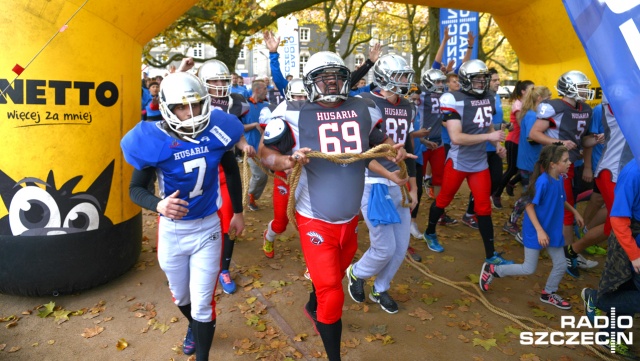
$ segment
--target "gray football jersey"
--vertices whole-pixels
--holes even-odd
[[[582,149],[581,140],[584,135],[589,134],[592,118],[592,109],[588,104],[579,102],[575,108],[561,99],[554,99],[540,103],[537,108],[537,115],[538,119],[545,119],[549,121],[550,125],[545,134],[550,137],[561,140],[570,140],[576,143],[577,147],[569,151],[570,160],[573,164],[580,158]]]
[[[407,99],[400,97],[398,104],[393,104],[378,94],[369,92],[360,94],[357,96],[373,101],[381,112],[382,116],[381,130],[397,144],[403,144],[409,140],[409,134],[412,130],[412,125],[415,118],[415,109]],[[384,158],[378,158],[377,161],[392,173],[400,168],[397,164]],[[383,178],[382,176],[366,168],[366,177]]]
[[[385,134],[375,127],[382,119],[380,111],[371,100],[350,97],[336,108],[325,107],[317,103],[288,101],[281,103],[272,113],[273,118],[282,118],[289,125],[296,141],[293,150],[307,147],[315,151],[331,154],[353,153],[357,154],[367,151],[370,144],[381,144],[386,138]],[[340,165],[324,159],[312,158],[308,164],[303,167],[299,183],[295,193],[297,211],[306,217],[318,219],[332,223],[346,223],[358,214],[364,188],[365,162],[361,161],[346,165]],[[266,129],[270,132],[270,126],[275,122],[270,122]]]
[[[635,159],[629,145],[619,127],[611,108],[609,104],[603,104],[603,117],[602,121],[604,126],[605,142],[605,146],[595,174],[596,178],[601,172],[606,169],[610,171],[612,176],[611,182],[617,183],[617,179],[620,172],[628,162]]]
[[[430,132],[428,138],[431,141],[441,144],[442,122],[442,114],[440,110],[440,101],[441,93],[430,92],[423,90],[420,96],[422,109],[421,113],[422,121],[422,128],[429,129],[430,127]]]
[[[495,97],[487,92],[481,97],[472,96],[459,91],[451,93],[445,93],[440,98],[440,107],[443,114],[458,114],[454,118],[459,118],[462,126],[462,133],[469,134],[482,134],[487,133],[492,125],[492,118],[495,111]],[[486,148],[486,142],[482,142],[474,145],[457,145],[452,142],[447,158],[452,160],[454,169],[465,172],[478,172],[488,168]]]
[[[244,115],[249,111],[249,105],[244,97],[240,94],[232,93],[228,95],[230,96],[218,98],[216,97],[211,97],[211,103],[212,109],[220,109],[226,113],[235,115],[239,118]]]

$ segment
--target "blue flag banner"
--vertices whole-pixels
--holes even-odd
[[[445,28],[449,26],[449,33],[452,37],[445,46],[442,63],[446,65],[451,58],[455,61],[454,69],[458,68],[467,51],[469,45],[467,41],[467,35],[470,30],[475,37],[475,43],[478,43],[479,16],[477,12],[462,10],[440,8],[440,41],[443,40]],[[477,59],[478,53],[478,48],[474,45],[472,51],[471,59]]]
[[[640,127],[638,105],[640,101],[640,32],[638,28],[640,21],[640,0],[562,0],[575,30],[584,48],[598,80],[611,106],[617,121],[639,165],[640,165]]]

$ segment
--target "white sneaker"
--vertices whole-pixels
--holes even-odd
[[[422,232],[420,232],[416,223],[415,222],[411,222],[410,228],[410,232],[413,237],[417,239],[423,239],[423,235]]]
[[[596,261],[586,259],[585,257],[580,254],[578,254],[577,259],[577,264],[579,268],[584,269],[588,269],[596,267],[599,263]]]
[[[515,237],[515,240],[521,244],[524,245],[523,240],[522,232],[518,232]]]

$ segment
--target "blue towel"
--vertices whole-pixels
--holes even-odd
[[[394,202],[388,192],[388,186],[384,184],[374,183],[371,188],[368,203],[368,218],[373,226],[402,223],[400,217],[395,207]]]

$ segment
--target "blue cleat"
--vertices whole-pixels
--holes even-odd
[[[423,236],[428,247],[432,251],[440,253],[444,251],[444,249],[440,244],[437,238],[437,234],[426,234],[426,231],[423,235]]]
[[[485,262],[490,264],[497,265],[507,265],[514,264],[514,262],[513,261],[502,258],[501,253],[499,253],[494,251],[494,255],[490,258],[485,259]]]

